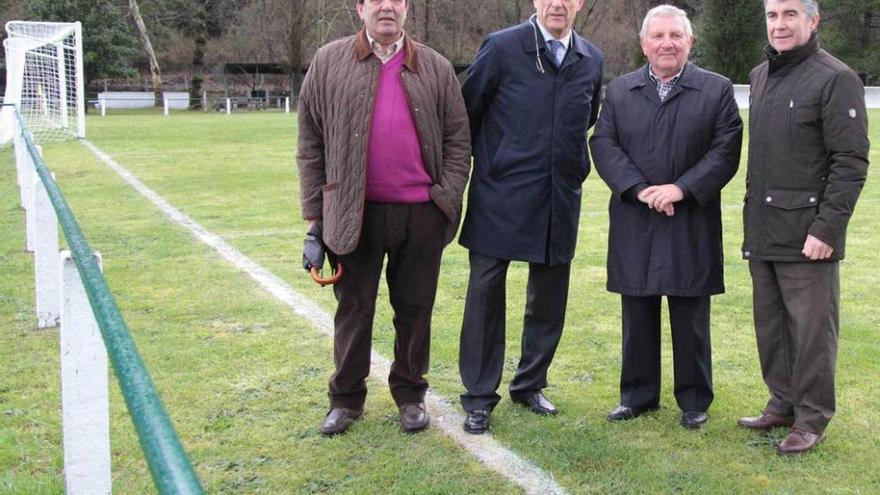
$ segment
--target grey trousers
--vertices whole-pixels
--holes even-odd
[[[794,426],[805,431],[821,434],[835,413],[835,373],[839,328],[839,264],[835,262],[774,262],[750,261],[749,265],[753,283],[753,297],[754,319],[762,373],[771,395],[764,412],[794,419]]]

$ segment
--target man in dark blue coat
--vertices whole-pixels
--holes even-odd
[[[640,33],[641,45],[649,63],[645,67],[615,79],[608,86],[602,112],[589,144],[599,173],[613,191],[609,207],[608,290],[622,294],[623,356],[620,387],[620,405],[607,416],[610,421],[628,420],[660,406],[660,318],[661,296],[666,296],[670,315],[674,360],[675,398],[682,412],[681,424],[687,428],[700,428],[707,420],[706,412],[713,399],[709,324],[710,295],[724,292],[720,190],[737,172],[743,128],[730,80],[686,62],[692,45],[692,29],[685,12],[671,5],[660,5],[647,13]]]
[[[460,370],[466,392],[461,397],[467,418],[463,428],[470,433],[483,433],[489,429],[489,414],[501,398],[497,393],[504,365],[506,272],[511,259],[530,263],[521,358],[509,390],[512,398],[539,414],[554,414],[558,410],[540,392],[547,386],[547,372],[562,333],[568,292],[570,264],[575,248],[581,200],[581,187],[590,170],[585,134],[597,118],[602,76],[603,55],[597,48],[571,30],[577,13],[583,6],[583,0],[533,0],[537,12],[529,21],[489,35],[482,45],[462,87],[471,125],[474,167],[460,243],[470,250],[470,274],[461,335]]]

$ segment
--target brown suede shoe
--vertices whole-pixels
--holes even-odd
[[[319,429],[320,433],[325,436],[331,436],[341,434],[346,432],[353,422],[360,418],[363,414],[363,410],[355,410],[344,408],[332,408],[327,415]]]
[[[410,403],[399,406],[400,414],[400,419],[402,428],[405,432],[412,433],[418,432],[426,429],[429,425],[429,416],[424,402]]]
[[[745,427],[753,430],[766,431],[779,427],[785,427],[789,428],[793,426],[793,419],[781,417],[770,413],[763,413],[759,416],[755,417],[745,417],[741,418],[736,422],[740,426]]]
[[[777,451],[781,455],[790,455],[804,453],[811,450],[825,439],[825,435],[812,433],[797,428],[793,428],[788,435],[779,445]]]

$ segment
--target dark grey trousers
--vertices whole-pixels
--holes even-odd
[[[818,434],[823,432],[835,412],[835,374],[839,328],[839,263],[785,262],[749,261],[753,285],[754,319],[762,373],[771,395],[764,412],[793,419],[795,427]]]
[[[506,306],[506,274],[510,261],[490,257],[470,251],[470,274],[461,334],[459,364],[462,381],[467,391],[461,397],[463,408],[467,411],[483,409],[492,410],[501,398],[497,393],[504,367]],[[554,266],[530,262],[520,360],[509,390],[512,394],[541,390],[547,386],[547,373],[562,334],[568,294],[570,263]]]
[[[710,328],[710,297],[667,297],[673,346],[674,374],[674,395],[681,411],[707,411],[714,398],[712,379]],[[638,409],[658,407],[660,399],[661,370],[661,296],[638,297],[623,295],[622,303],[623,339],[622,343],[621,404]]]

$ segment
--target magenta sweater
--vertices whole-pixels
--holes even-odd
[[[396,55],[381,67],[367,151],[367,172],[366,201],[397,203],[417,203],[430,201],[429,188],[432,182],[423,164],[418,134],[411,114],[401,75],[405,51],[401,49]]]

